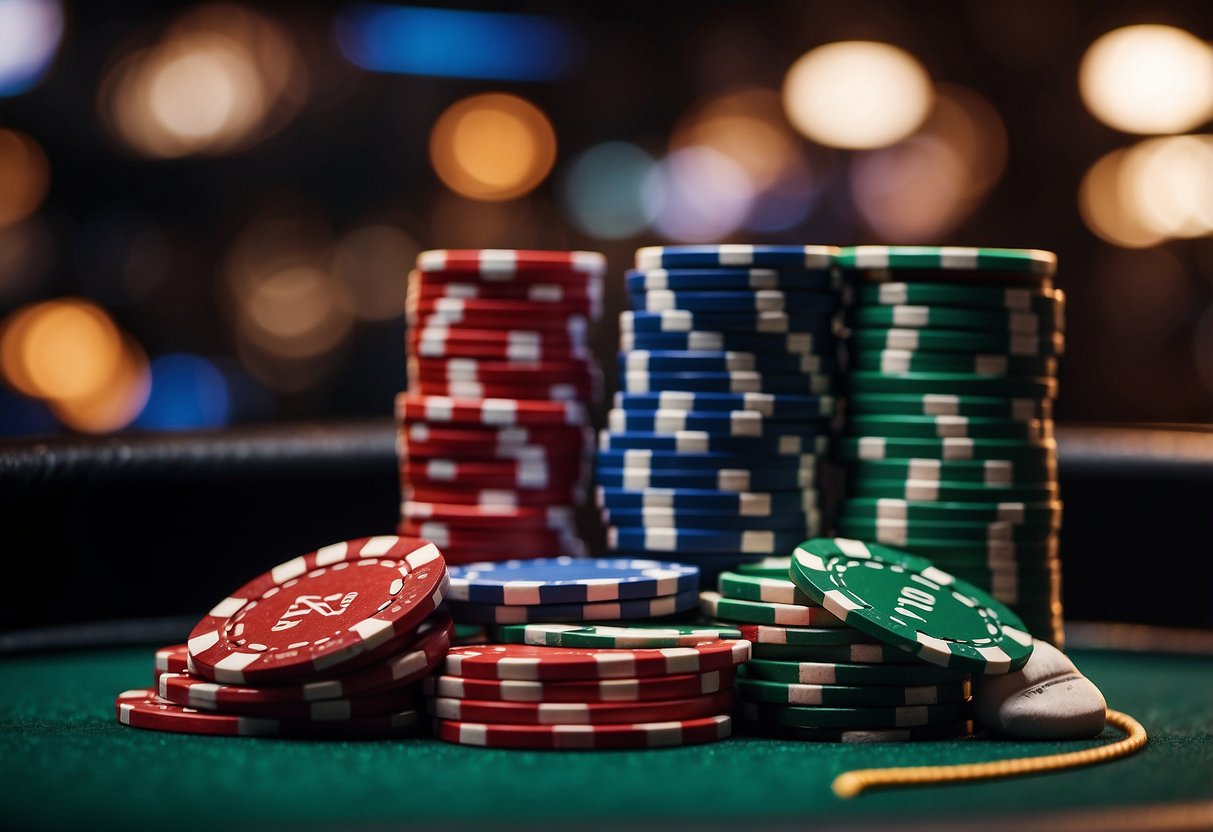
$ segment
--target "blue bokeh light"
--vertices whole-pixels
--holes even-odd
[[[136,427],[149,430],[176,430],[220,427],[230,422],[231,402],[227,383],[222,373],[209,361],[199,356],[183,353],[172,353],[157,358],[151,362],[151,391],[147,403],[135,422]]]
[[[63,32],[64,22],[63,10],[58,0],[0,0],[0,97],[18,95],[34,87],[43,77],[57,53]]]

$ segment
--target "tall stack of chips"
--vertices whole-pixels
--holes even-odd
[[[601,376],[586,344],[588,325],[601,314],[601,282],[606,260],[600,253],[496,250],[424,251],[409,278],[406,302],[409,389],[397,398],[398,444],[402,490],[400,533],[418,535],[437,543],[451,563],[585,554],[575,523],[575,507],[582,499],[592,439],[585,404],[600,394]]]
[[[825,246],[712,245],[641,248],[626,276],[631,311],[621,312],[620,386],[596,455],[596,489],[612,551],[669,556],[697,564],[709,575],[740,562],[786,553],[822,526],[818,461],[828,448],[836,370],[834,318],[840,302],[833,266],[836,249]]]
[[[867,246],[842,250],[838,262],[856,284],[849,355],[847,429],[839,450],[850,466],[847,498],[841,506],[836,530],[842,535],[897,546],[922,555],[1013,607],[1035,636],[1059,644],[1062,638],[1058,534],[1061,512],[1051,408],[1057,392],[1057,361],[1064,348],[1064,295],[1051,284],[1057,256],[1038,250]]]

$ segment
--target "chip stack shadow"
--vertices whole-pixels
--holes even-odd
[[[596,452],[595,481],[610,550],[621,553],[671,556],[698,565],[709,576],[738,563],[787,552],[823,527],[819,460],[829,449],[836,369],[834,321],[840,301],[834,269],[835,247],[819,246],[707,245],[641,248],[636,253],[636,267],[625,274],[631,310],[620,313],[620,387]]]

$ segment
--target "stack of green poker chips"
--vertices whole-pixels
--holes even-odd
[[[988,248],[864,246],[841,250],[838,260],[850,295],[846,416],[838,453],[847,468],[846,493],[838,508],[836,533],[866,542],[891,545],[931,559],[1013,607],[1033,635],[1060,645],[1063,636],[1058,539],[1062,504],[1057,473],[1052,404],[1058,393],[1058,365],[1065,348],[1065,295],[1053,285],[1057,256],[1041,250]]]

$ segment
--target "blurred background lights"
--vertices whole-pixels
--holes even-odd
[[[334,26],[335,39],[343,55],[356,66],[373,71],[432,76],[529,81],[549,80],[564,74],[572,61],[576,40],[568,24],[553,17],[464,10],[395,6],[373,3],[352,4],[338,13]]]
[[[20,94],[35,86],[41,79],[53,60],[60,44],[64,25],[63,10],[58,0],[0,0],[0,97]]]
[[[515,199],[532,191],[548,176],[556,157],[556,138],[554,130],[546,115],[530,102],[513,95],[491,93],[469,97],[455,103],[440,116],[431,133],[430,154],[435,172],[447,187],[463,196],[484,201],[501,201]]]
[[[866,149],[884,147],[905,138],[921,124],[930,109],[932,94],[930,79],[922,65],[910,54],[890,44],[866,41],[846,41],[823,45],[803,55],[788,70],[783,83],[783,104],[789,120],[805,136],[823,145],[851,149]]]
[[[744,223],[754,200],[754,188],[744,168],[720,152],[708,147],[688,147],[674,152],[660,162],[646,179],[644,190],[646,209],[653,218],[653,228],[667,239],[690,242],[705,242],[725,238]]]
[[[232,4],[215,4],[198,8],[182,17],[155,46],[128,54],[111,72],[101,90],[101,109],[124,142],[138,152],[155,157],[175,157],[198,154],[220,155],[241,150],[274,132],[294,116],[306,97],[308,82],[300,54],[287,33],[278,24],[252,10]]]
[[[1152,134],[1185,132],[1213,118],[1213,47],[1184,30],[1165,25],[1136,25],[1117,29],[1102,36],[1089,47],[1082,60],[1079,76],[1080,91],[1087,107],[1094,115],[1109,126],[1129,133]]]
[[[574,159],[565,176],[562,189],[565,205],[571,220],[585,233],[598,239],[622,239],[639,234],[647,227],[649,218],[646,212],[642,193],[645,181],[655,164],[651,156],[636,145],[624,142],[606,142],[585,150]]]
[[[349,312],[364,321],[380,321],[403,317],[404,282],[403,277],[421,249],[414,239],[398,227],[385,223],[373,223],[360,226],[345,234],[337,244],[334,257],[334,273],[345,290],[338,297],[348,305]]]
[[[209,361],[200,356],[183,353],[174,353],[158,357],[151,364],[151,389],[146,404],[135,423],[137,428],[155,430],[181,430],[219,427],[228,423],[231,412],[231,399],[224,375]]]
[[[0,229],[25,219],[37,210],[46,195],[49,184],[49,167],[46,157],[37,143],[25,134],[12,130],[0,129]]]

